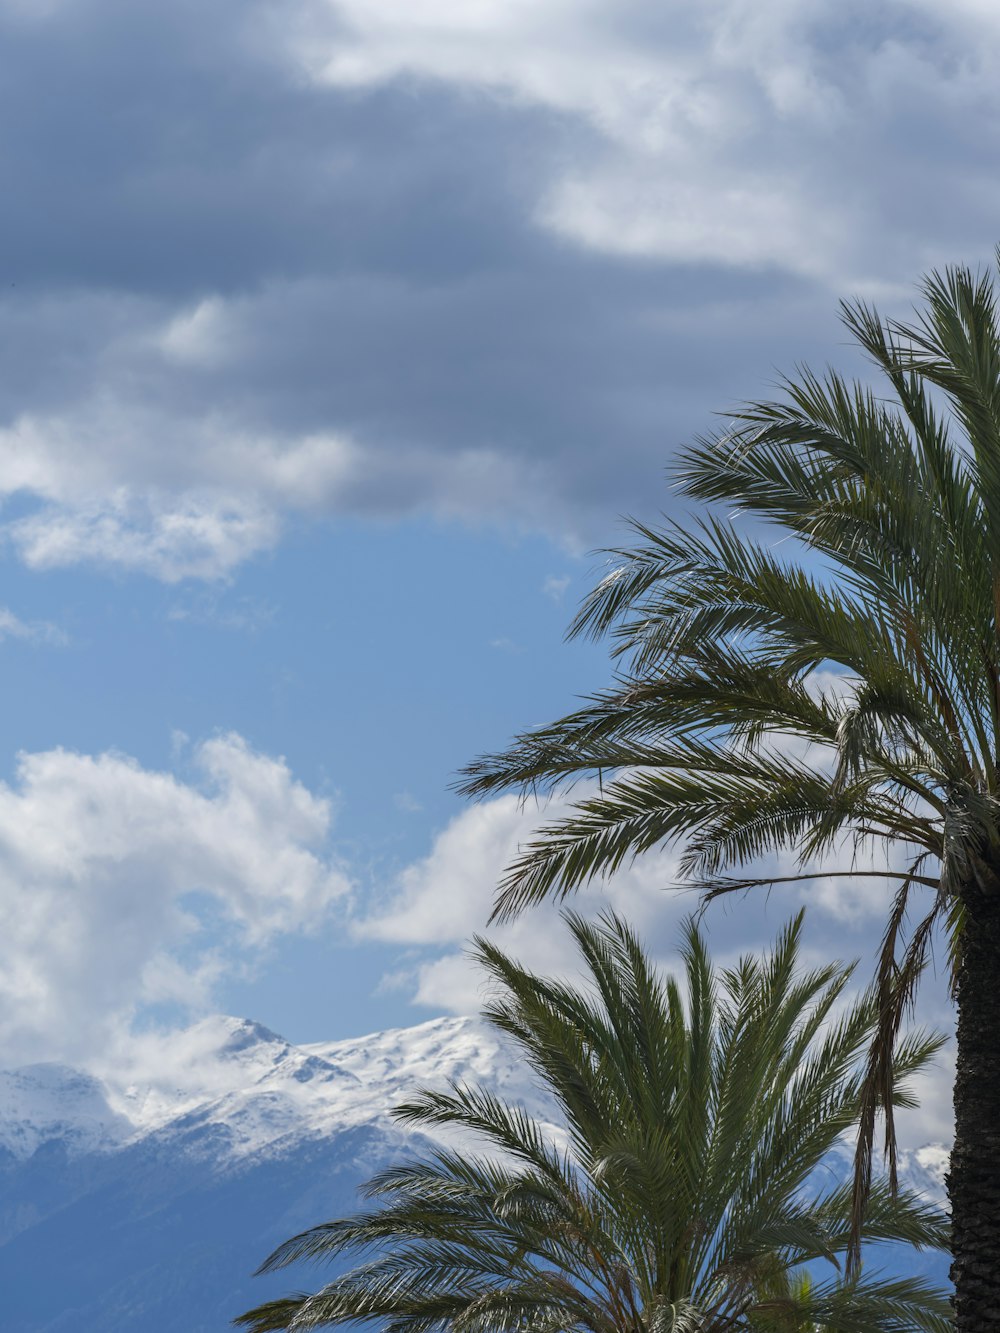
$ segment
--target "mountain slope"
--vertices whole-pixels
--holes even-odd
[[[0,1289],[4,1294],[4,1326],[26,1333],[99,1328],[104,1333],[208,1333],[227,1328],[234,1313],[295,1283],[295,1274],[253,1281],[251,1271],[288,1234],[357,1207],[357,1189],[377,1168],[420,1146],[418,1138],[392,1125],[388,1112],[407,1090],[452,1079],[486,1080],[544,1115],[546,1108],[519,1066],[493,1033],[473,1020],[438,1020],[413,1029],[314,1047],[295,1047],[257,1023],[214,1017],[179,1036],[156,1067],[101,1079],[59,1065],[0,1072]]]
[[[252,1280],[250,1272],[280,1240],[320,1221],[355,1210],[358,1187],[379,1167],[419,1149],[421,1140],[391,1124],[388,1110],[414,1087],[456,1080],[483,1082],[549,1121],[554,1110],[534,1087],[524,1066],[491,1030],[473,1019],[447,1019],[355,1040],[296,1047],[259,1025],[240,1019],[212,1018],[182,1034],[146,1066],[102,1078],[51,1064],[0,1073],[0,1287],[4,1302],[3,1326],[21,1333],[223,1333],[234,1314],[283,1290],[316,1284],[315,1271]],[[939,1195],[941,1151],[930,1148],[903,1162],[908,1181]],[[892,1250],[884,1264],[899,1271],[918,1264],[941,1280],[948,1264]],[[850,1154],[844,1151],[826,1167],[835,1179],[850,1171]]]

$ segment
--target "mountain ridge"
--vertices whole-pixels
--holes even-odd
[[[253,1020],[218,1015],[151,1043],[129,1063],[98,1073],[55,1064],[0,1071],[0,1288],[4,1291],[6,1325],[22,1333],[66,1333],[88,1327],[119,1333],[222,1333],[237,1312],[296,1285],[315,1283],[315,1274],[284,1273],[251,1280],[251,1271],[281,1240],[311,1225],[355,1210],[359,1188],[375,1170],[426,1148],[428,1137],[397,1125],[390,1109],[417,1087],[482,1082],[558,1131],[556,1109],[508,1041],[478,1018],[445,1018],[363,1037],[297,1046]],[[947,1151],[937,1144],[901,1156],[901,1178],[939,1201]],[[849,1174],[852,1149],[845,1143],[823,1165],[832,1182]],[[947,1266],[943,1256],[929,1256],[924,1269],[940,1280]],[[892,1255],[893,1271],[914,1263],[913,1255]]]

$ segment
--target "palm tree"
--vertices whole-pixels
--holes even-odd
[[[482,939],[475,952],[494,986],[484,1017],[515,1043],[561,1109],[564,1137],[480,1086],[420,1092],[394,1113],[404,1123],[475,1134],[485,1150],[439,1145],[428,1156],[385,1170],[367,1186],[371,1209],[306,1232],[281,1246],[263,1266],[268,1271],[305,1259],[357,1261],[320,1291],[265,1304],[236,1321],[256,1333],[377,1320],[386,1333],[637,1333],[834,1330],[839,1333],[950,1328],[948,1299],[924,1281],[862,1274],[845,1281],[835,1267],[849,1241],[851,1187],[811,1188],[817,1166],[857,1118],[862,1079],[858,1066],[876,1015],[871,996],[846,1006],[842,997],[852,969],[833,964],[803,974],[796,964],[801,918],[785,929],[771,955],[716,972],[697,928],[689,923],[682,942],[687,988],[659,975],[628,926],[610,915],[597,925],[568,917],[589,985],[578,989],[533,975]],[[945,1218],[918,1197],[875,1183],[863,1224],[866,1239],[939,1247],[947,1243]],[[922,1068],[940,1041],[914,1034],[899,1044],[893,1072],[900,1081]],[[897,1083],[897,1102],[910,1095]]]
[[[863,303],[843,306],[843,321],[882,379],[878,388],[806,370],[783,382],[781,398],[745,405],[727,429],[687,450],[675,473],[683,493],[707,505],[700,519],[634,527],[634,539],[586,601],[570,632],[612,636],[620,666],[615,685],[554,725],[521,735],[505,754],[485,757],[465,773],[468,793],[556,786],[587,773],[611,774],[597,795],[579,800],[567,818],[543,828],[505,876],[497,906],[502,916],[549,895],[560,897],[648,848],[683,838],[683,870],[709,894],[776,882],[759,871],[760,857],[793,848],[801,878],[858,873],[858,853],[886,848],[886,871],[897,886],[877,970],[881,1022],[872,1047],[860,1145],[861,1198],[878,1102],[888,1104],[887,1148],[892,1159],[891,1050],[936,928],[948,933],[958,1014],[955,1135],[950,1174],[957,1326],[962,1333],[1000,1327],[1000,1058],[997,976],[1000,972],[1000,324],[993,276],[953,267],[924,280],[922,305],[909,323],[884,319]],[[908,911],[923,897],[920,920],[908,930]]]

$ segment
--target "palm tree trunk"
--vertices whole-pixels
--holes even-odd
[[[948,1180],[953,1226],[953,1261],[951,1273],[954,1284],[957,1333],[996,1333],[1000,1328],[1000,891],[985,892],[971,885],[963,896],[966,913],[957,983],[957,1065],[954,1091],[955,1137]]]

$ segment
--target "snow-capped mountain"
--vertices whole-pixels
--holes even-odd
[[[414,1088],[456,1080],[486,1082],[546,1119],[550,1110],[519,1062],[492,1031],[474,1019],[446,1019],[354,1040],[300,1047],[248,1020],[216,1017],[138,1050],[132,1060],[94,1074],[50,1063],[0,1072],[0,1290],[4,1291],[4,1329],[35,1333],[99,1329],[108,1333],[222,1333],[236,1313],[289,1286],[289,1276],[253,1281],[249,1274],[275,1245],[297,1230],[357,1207],[357,1188],[376,1169],[398,1158],[412,1135],[392,1123],[389,1109]]]
[[[118,1145],[134,1131],[127,1117],[115,1111],[110,1105],[104,1085],[92,1075],[56,1063],[43,1063],[0,1072],[0,1149],[19,1159],[29,1158],[43,1143],[58,1140],[75,1152],[107,1150]]]
[[[356,1188],[376,1169],[418,1145],[388,1117],[391,1107],[419,1086],[442,1086],[452,1080],[484,1083],[552,1124],[555,1110],[534,1085],[523,1063],[496,1033],[475,1019],[446,1019],[354,1040],[299,1046],[248,1020],[215,1016],[98,1076],[51,1063],[0,1072],[0,1288],[4,1294],[4,1327],[20,1333],[66,1333],[92,1329],[115,1333],[220,1333],[236,1313],[296,1284],[295,1274],[252,1280],[249,1273],[275,1245],[300,1229],[356,1208]],[[940,1198],[946,1153],[931,1146],[903,1159],[906,1182]],[[830,1159],[828,1169],[836,1179],[851,1170],[848,1150]],[[934,1276],[942,1279],[947,1264],[934,1259]]]
[[[28,1159],[42,1144],[58,1141],[70,1156],[119,1150],[153,1136],[189,1135],[194,1128],[214,1126],[228,1140],[224,1155],[228,1164],[262,1151],[276,1152],[362,1125],[389,1125],[389,1110],[409,1091],[428,1083],[440,1086],[451,1080],[487,1082],[544,1116],[551,1110],[522,1064],[491,1030],[472,1018],[442,1019],[414,1027],[339,1042],[297,1046],[250,1020],[215,1016],[158,1045],[166,1070],[119,1070],[100,1077],[58,1064],[40,1064],[0,1072],[0,1148],[19,1160]]]

